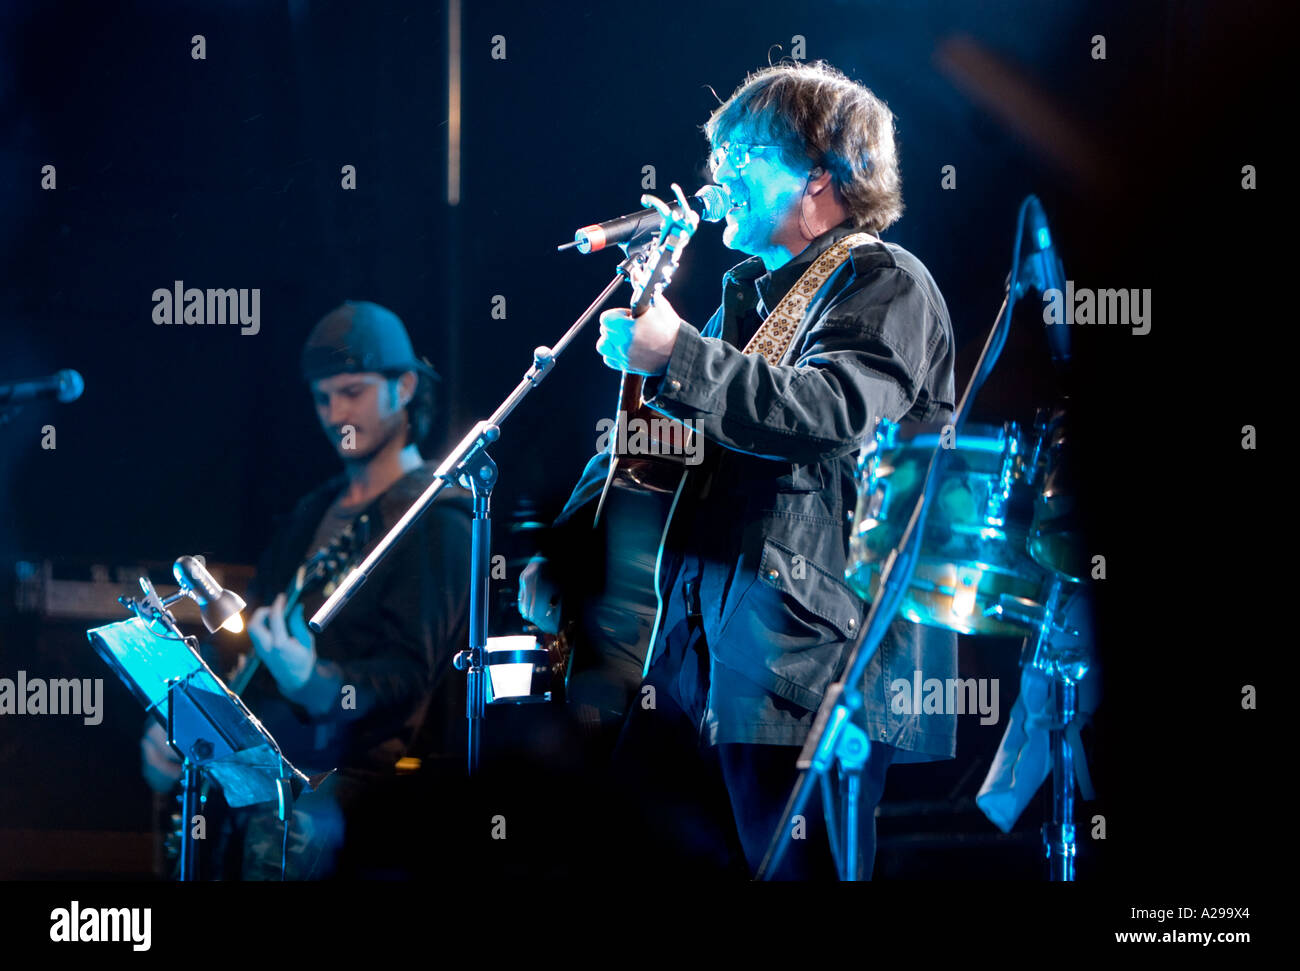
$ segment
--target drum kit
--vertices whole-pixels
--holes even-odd
[[[968,425],[958,433],[951,425],[879,421],[874,438],[859,452],[857,499],[846,580],[868,602],[876,596],[885,562],[899,544],[925,480],[930,458],[936,448],[949,448],[921,541],[921,552],[898,613],[910,621],[969,635],[1026,635],[1033,640],[1025,661],[1050,678],[1055,696],[1050,745],[1053,759],[1053,811],[1042,831],[1051,880],[1074,880],[1074,747],[1067,730],[1076,715],[1078,684],[1091,666],[1091,649],[1072,619],[1087,608],[1085,588],[1089,560],[1081,538],[1065,409],[1039,412],[1029,435],[1014,423],[997,426]]]

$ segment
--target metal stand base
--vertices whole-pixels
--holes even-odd
[[[1049,864],[1050,881],[1075,881],[1076,831],[1074,821],[1075,781],[1075,750],[1067,730],[1077,714],[1077,685],[1090,668],[1087,654],[1071,649],[1055,634],[1078,634],[1064,630],[1058,623],[1061,604],[1062,579],[1054,578],[1045,603],[1038,618],[1036,641],[1030,664],[1050,679],[1053,685],[1054,709],[1050,740],[1052,759],[1052,812],[1050,821],[1042,827],[1044,852]]]

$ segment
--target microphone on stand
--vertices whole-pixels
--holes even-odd
[[[574,247],[584,254],[595,252],[612,244],[616,245],[629,242],[658,231],[661,223],[661,216],[654,208],[646,208],[636,212],[578,229],[574,235],[574,241],[556,247],[560,251]],[[717,185],[709,184],[704,186],[688,199],[689,206],[707,222],[721,222],[730,207],[730,200],[727,192]],[[680,205],[674,204],[671,208],[675,213],[680,211]]]
[[[1028,251],[1022,256],[1020,275],[1020,294],[1033,290],[1043,296],[1050,290],[1058,290],[1063,296],[1067,290],[1066,276],[1052,237],[1045,212],[1037,196],[1031,195],[1026,199],[1025,242]],[[1070,359],[1070,337],[1068,327],[1063,325],[1047,325],[1046,335],[1053,362],[1062,373],[1068,372]]]
[[[10,405],[43,398],[55,398],[61,402],[71,402],[80,397],[84,390],[84,380],[76,370],[64,369],[52,375],[40,378],[0,385],[0,405]]]

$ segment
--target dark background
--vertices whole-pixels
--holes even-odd
[[[44,619],[13,609],[14,563],[50,561],[58,572],[89,576],[90,566],[164,565],[185,551],[222,563],[254,563],[274,516],[336,469],[297,373],[298,348],[313,322],[343,299],[372,299],[395,310],[446,379],[445,413],[456,435],[490,411],[527,369],[534,346],[553,342],[613,272],[613,256],[554,252],[577,226],[636,208],[644,164],[656,166],[658,195],[704,182],[703,120],[752,71],[789,53],[792,36],[887,100],[898,121],[906,216],[886,235],[924,260],[946,296],[960,348],[958,379],[964,385],[1003,295],[1019,202],[1031,190],[1043,198],[1070,277],[1082,286],[1153,289],[1153,331],[1138,339],[1125,328],[1072,328],[1080,378],[1075,404],[1092,549],[1107,556],[1108,578],[1095,586],[1107,694],[1087,738],[1099,800],[1080,806],[1082,875],[1113,879],[1132,873],[1249,876],[1266,839],[1255,821],[1264,776],[1258,713],[1240,710],[1241,687],[1261,680],[1258,600],[1269,502],[1259,456],[1277,446],[1267,424],[1282,255],[1272,244],[1286,171],[1279,156],[1282,26],[1273,5],[1245,2],[825,2],[799,5],[756,0],[661,8],[647,23],[610,4],[466,4],[462,26],[463,127],[460,204],[447,204],[447,8],[434,3],[6,3],[0,16],[0,248],[0,381],[77,368],[87,387],[77,404],[28,406],[0,428],[0,552],[8,579],[0,619],[0,675],[106,677],[106,724],[92,731],[71,719],[0,719],[0,831],[87,841],[79,863],[31,851],[16,873],[138,873],[134,842],[112,857],[106,839],[146,827],[148,795],[136,772],[139,711],[85,645],[83,624]],[[593,328],[508,423],[495,453],[503,478],[493,504],[501,523],[526,499],[554,513],[596,442],[596,422],[613,411],[617,381],[592,352]],[[978,813],[882,825],[882,874],[1037,876],[1037,801],[1004,846]],[[1028,421],[1053,386],[1039,328],[1023,318],[977,406],[976,419]],[[151,292],[176,280],[194,287],[261,288],[261,332],[153,325]],[[976,789],[1004,725],[964,729],[955,763],[893,772],[886,803],[956,804]],[[721,272],[740,259],[706,226],[689,249],[670,296],[684,318],[702,324],[718,302]],[[1016,643],[964,640],[963,671],[1002,678],[1003,718],[1014,697]],[[1242,425],[1259,428],[1261,451],[1240,449]],[[1107,841],[1088,839],[1086,821],[1104,813]],[[58,190],[40,190],[40,167],[57,166]],[[1242,165],[1257,166],[1260,189],[1242,191]],[[342,165],[357,166],[357,190],[340,189]],[[207,60],[191,59],[191,35],[206,36]],[[56,425],[57,449],[40,448],[42,425]],[[956,166],[956,191],[940,189],[943,165]],[[1094,34],[1106,37],[1106,60],[1091,59]],[[490,58],[495,34],[506,38],[506,60]],[[507,319],[490,316],[496,294],[507,298]]]

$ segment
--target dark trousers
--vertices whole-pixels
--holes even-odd
[[[798,746],[728,743],[711,746],[700,742],[708,701],[710,661],[702,625],[690,614],[668,631],[663,651],[649,670],[623,729],[614,757],[615,776],[624,790],[637,832],[629,834],[640,852],[692,872],[752,877],[759,867],[797,778]],[[785,855],[777,880],[835,880],[837,875],[827,833],[821,793],[814,790],[801,819],[787,826]],[[896,750],[875,742],[862,775],[859,815],[860,876],[870,878],[875,849],[874,811],[883,793],[885,774]]]

